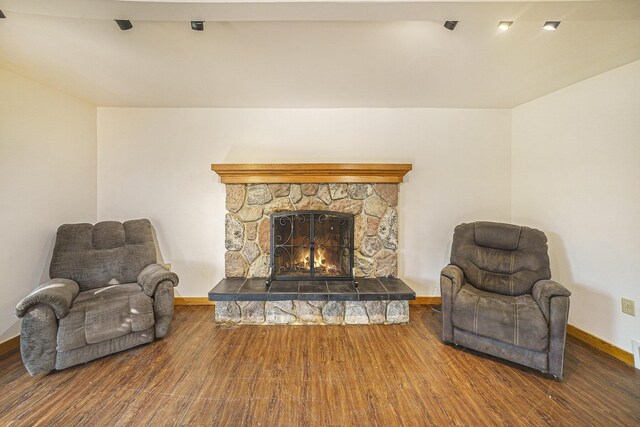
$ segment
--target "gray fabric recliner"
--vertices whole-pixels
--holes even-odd
[[[487,222],[476,222],[455,227],[450,263],[442,270],[440,279],[442,302],[443,326],[443,340],[534,368],[562,380],[566,330],[568,317],[570,292],[561,285],[551,280],[546,235],[538,230],[516,225]]]
[[[17,304],[16,314],[22,321],[20,348],[23,362],[31,375],[55,369],[59,370],[150,342],[167,334],[173,314],[174,286],[178,285],[178,276],[157,263],[151,223],[146,218],[123,222],[107,221],[94,224],[64,224],[58,230],[49,272],[52,279],[39,287]]]

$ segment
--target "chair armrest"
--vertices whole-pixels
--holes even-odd
[[[554,281],[550,280],[540,280],[533,285],[532,292],[532,296],[539,306],[548,322],[550,318],[550,301],[552,297],[561,296],[568,297],[572,294],[565,287]]]
[[[178,285],[179,279],[176,274],[168,270],[160,264],[155,263],[149,265],[143,269],[137,278],[138,284],[142,287],[145,294],[152,297],[155,294],[156,288],[161,282],[166,280],[172,283],[174,287]]]
[[[17,304],[15,311],[16,317],[23,318],[29,309],[39,304],[43,304],[49,306],[54,312],[57,319],[61,319],[67,315],[73,301],[79,292],[79,286],[74,280],[55,278],[39,286]]]
[[[452,321],[453,301],[464,283],[464,274],[460,268],[451,264],[442,269],[440,277],[440,285],[442,305],[443,327],[443,340],[446,342],[453,342],[453,325]]]
[[[23,362],[29,373],[33,375],[50,371],[55,369],[55,365],[57,353],[57,344],[58,320],[54,311],[48,304],[38,304],[28,308],[22,318],[20,341],[20,351]]]
[[[451,295],[455,297],[459,291],[464,283],[464,274],[461,269],[457,265],[449,264],[441,270],[441,280],[443,276],[444,277],[449,279],[451,283],[452,289]],[[441,281],[441,287],[442,285],[442,279]]]

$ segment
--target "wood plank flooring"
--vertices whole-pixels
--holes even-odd
[[[32,377],[27,374],[16,351],[0,359],[0,426],[13,425],[108,426],[117,425],[346,426],[506,425],[628,426],[640,424],[640,371],[569,337],[563,384],[530,369],[440,343],[441,317],[427,306],[411,306],[411,324],[395,326],[221,326],[213,323],[213,307],[200,306],[176,306],[172,331],[166,339],[63,371]]]

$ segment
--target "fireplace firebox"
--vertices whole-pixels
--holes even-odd
[[[270,280],[354,280],[354,218],[351,214],[329,211],[306,211],[290,211],[274,214],[271,218],[271,254],[270,263],[271,271]]]

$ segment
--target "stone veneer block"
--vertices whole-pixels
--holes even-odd
[[[256,222],[250,222],[245,224],[245,233],[247,241],[255,240],[257,236],[257,229],[258,223]],[[376,229],[376,233],[377,235],[377,231]]]
[[[385,321],[385,315],[386,303],[382,301],[366,301],[365,304],[366,309],[370,324],[383,324]]]
[[[375,217],[367,217],[366,222],[365,236],[377,236],[378,234],[378,230],[380,222],[380,219]],[[246,232],[249,233],[249,231]]]
[[[324,185],[320,185],[317,193],[317,197],[326,205],[330,204],[332,200],[329,188],[327,184],[322,184]]]
[[[259,220],[263,215],[264,208],[261,206],[245,206],[237,212],[238,217],[244,222],[250,222]]]
[[[346,324],[368,324],[369,322],[365,305],[365,302],[359,301],[346,301],[345,304],[345,316],[344,320]]]
[[[371,260],[363,256],[357,251],[354,255],[354,259],[355,275],[358,277],[368,277],[372,276],[373,272],[373,264]]]
[[[357,215],[354,219],[354,249],[359,249],[365,236],[366,222],[364,215]]]
[[[331,209],[339,212],[348,213],[355,215],[361,214],[363,206],[363,202],[360,200],[345,199],[341,199],[332,203]]]
[[[396,252],[384,249],[380,252],[374,256],[374,268],[376,277],[397,277],[398,273],[398,265],[397,256]]]
[[[260,324],[265,323],[265,301],[238,301],[237,303],[240,307],[241,314],[240,315],[240,323],[251,324]]]
[[[383,198],[389,205],[389,206],[396,207],[398,203],[398,184],[374,184],[374,188],[375,192]]]
[[[348,184],[348,194],[351,199],[361,200],[365,199],[373,194],[373,190],[371,184]]]
[[[253,262],[260,254],[260,250],[257,244],[253,241],[248,241],[244,246],[241,252],[249,264],[253,263]]]
[[[215,305],[215,321],[219,323],[241,323],[241,315],[240,308],[235,301],[217,301]]]
[[[296,210],[327,210],[327,205],[316,197],[305,197],[296,205]]]
[[[226,209],[231,212],[237,212],[244,205],[245,197],[245,192],[246,186],[243,184],[228,184],[226,187],[226,197],[225,199]]]
[[[287,324],[294,323],[297,319],[294,313],[293,301],[267,301],[265,304],[265,310],[266,316],[264,321],[268,324]]]
[[[264,214],[268,216],[272,215],[272,214],[281,212],[286,211],[290,211],[294,210],[293,205],[289,199],[290,198],[279,198],[266,205],[264,209]]]
[[[248,265],[243,257],[240,252],[236,251],[229,251],[225,253],[225,277],[231,278],[236,277],[246,277],[247,275]]]
[[[249,277],[268,277],[269,273],[269,267],[270,257],[267,255],[260,255],[251,265],[249,269]]]
[[[244,241],[244,224],[237,218],[232,214],[228,213],[225,218],[225,248],[228,250],[238,250],[242,249]]]
[[[382,198],[375,196],[367,198],[364,204],[364,212],[368,215],[379,218],[383,218],[382,217],[387,209],[387,204]]]
[[[319,187],[319,184],[303,184],[301,185],[302,189],[302,193],[306,196],[311,196],[315,195],[318,191]]]
[[[396,250],[398,242],[398,218],[396,209],[392,207],[389,207],[382,218],[379,227],[379,231],[378,235],[382,240],[384,247],[388,249]]]
[[[274,197],[284,197],[289,196],[290,192],[291,186],[290,184],[268,184],[269,188],[271,192]]]
[[[270,253],[270,221],[268,218],[264,218],[259,222],[257,235],[258,243],[259,247],[263,253]]]
[[[263,205],[270,202],[273,198],[268,186],[265,184],[249,184],[247,190],[247,203],[250,205]]]
[[[376,237],[365,237],[362,242],[360,246],[360,253],[367,257],[372,257],[376,255],[382,248],[382,242],[379,237],[375,236]]]
[[[345,304],[341,301],[329,301],[323,308],[322,313],[323,317],[323,321],[327,324],[332,325],[338,325],[342,324],[344,320],[345,308]]]
[[[290,190],[290,196],[289,196],[292,203],[295,204],[299,202],[302,198],[302,194],[301,185],[299,184],[292,184]]]
[[[330,184],[329,187],[330,191],[330,195],[333,200],[337,200],[346,198],[348,194],[348,188],[347,184],[343,184],[337,183],[339,184]]]
[[[293,302],[298,317],[300,321],[307,323],[320,323],[322,320],[322,314],[321,307],[317,307],[309,301],[303,301],[297,300]]]
[[[387,322],[395,324],[402,323],[407,323],[409,320],[409,306],[408,301],[392,301],[388,303],[386,310],[386,314]]]

